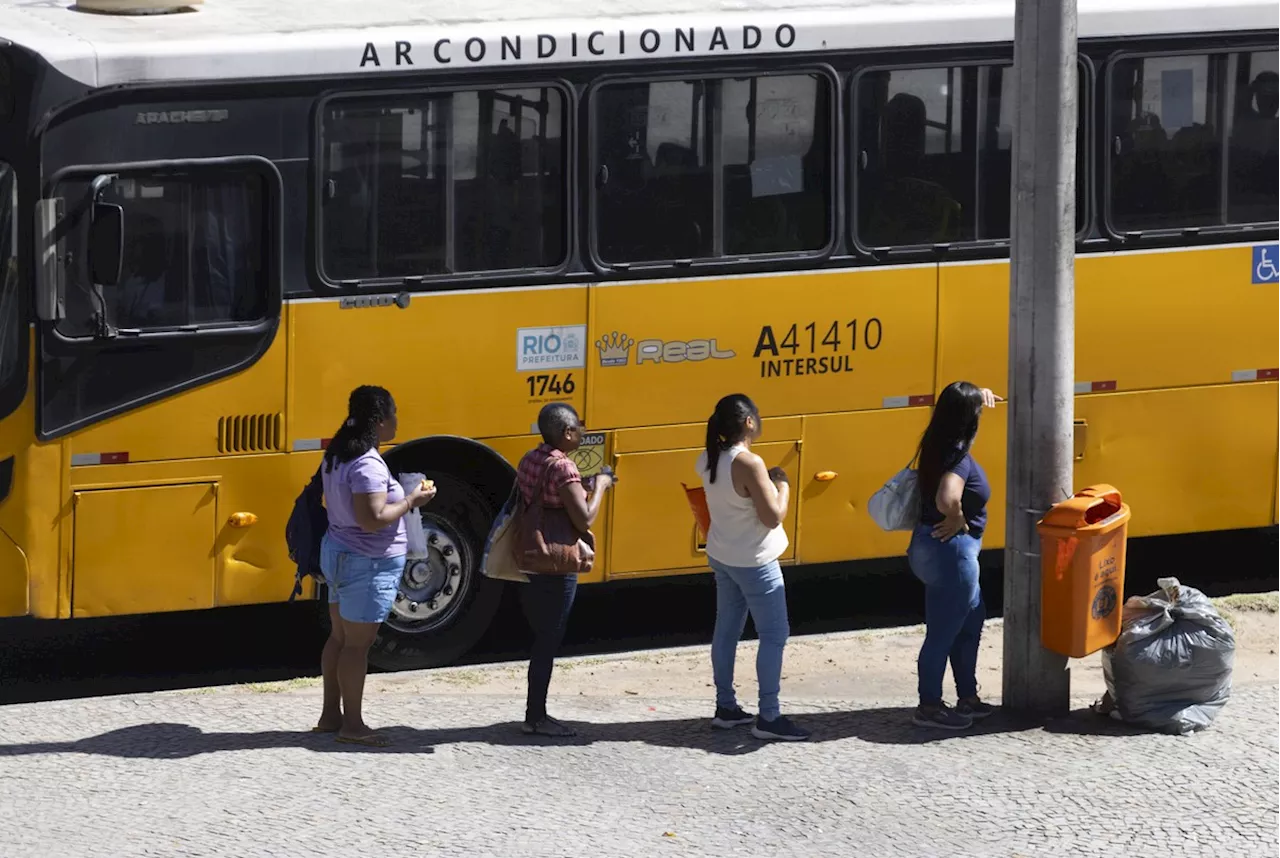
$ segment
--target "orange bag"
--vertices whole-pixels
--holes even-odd
[[[711,520],[704,489],[701,487],[691,488],[682,483],[690,507],[701,535],[705,538],[709,531]]]

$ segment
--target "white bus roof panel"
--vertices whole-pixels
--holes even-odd
[[[192,11],[158,15],[122,16],[77,11],[70,0],[35,4],[29,0],[0,0],[0,38],[34,50],[64,74],[94,87],[149,81],[212,80],[329,76],[519,65],[538,65],[725,55],[780,54],[1010,41],[1013,35],[1013,0],[781,0],[521,0],[371,0],[206,0]],[[1274,0],[1078,0],[1080,38],[1276,29],[1280,22],[1280,8]]]

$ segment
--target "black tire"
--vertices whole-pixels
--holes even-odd
[[[502,582],[486,578],[479,573],[484,544],[495,514],[481,495],[454,475],[428,472],[427,477],[435,482],[438,494],[423,510],[424,526],[435,529],[452,553],[444,561],[433,551],[432,564],[449,563],[456,558],[459,572],[454,583],[456,597],[435,618],[419,621],[405,613],[406,594],[415,592],[408,567],[394,612],[381,627],[369,655],[370,665],[385,671],[417,670],[452,664],[471,649],[487,631],[500,604],[503,591]]]

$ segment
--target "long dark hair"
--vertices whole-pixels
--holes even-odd
[[[720,453],[745,439],[747,434],[746,422],[750,417],[759,422],[759,412],[752,400],[743,394],[731,394],[720,399],[707,423],[706,444],[707,465],[709,476],[709,482],[714,483]]]
[[[922,504],[927,508],[933,502],[942,476],[962,460],[969,452],[979,427],[979,418],[983,407],[981,390],[970,382],[958,381],[947,386],[939,397],[919,446],[918,479]]]
[[[324,454],[325,471],[331,471],[335,462],[346,463],[378,447],[378,425],[390,417],[394,409],[394,402],[388,390],[378,386],[366,385],[355,388],[349,397],[347,418],[334,435]]]

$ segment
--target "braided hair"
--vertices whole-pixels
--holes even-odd
[[[353,390],[349,397],[347,418],[334,435],[324,454],[325,472],[331,472],[335,462],[340,463],[349,462],[373,449],[377,448],[379,441],[378,433],[379,425],[390,417],[395,408],[391,393],[380,386],[364,385]]]
[[[743,394],[731,394],[719,400],[712,415],[707,421],[706,450],[708,477],[710,484],[715,482],[720,453],[745,439],[747,435],[747,421],[752,418],[759,422],[759,411],[750,398]]]

